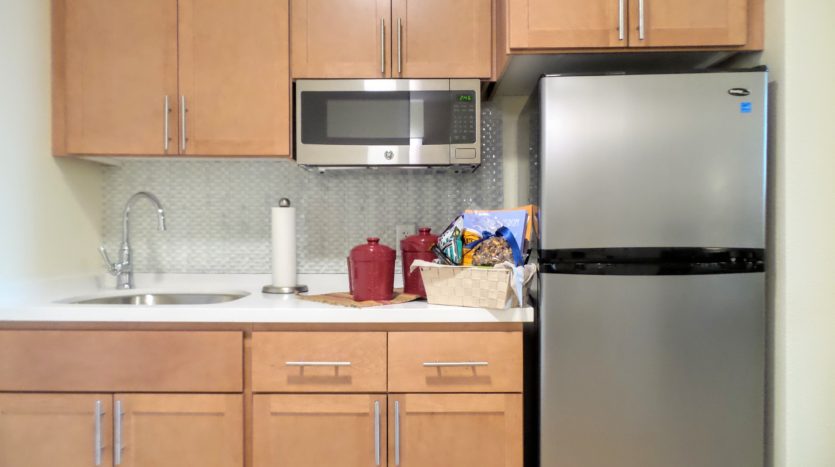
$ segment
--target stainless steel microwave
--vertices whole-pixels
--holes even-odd
[[[295,158],[300,165],[321,167],[382,166],[448,166],[453,165],[478,166],[481,160],[480,147],[480,81],[475,79],[393,79],[341,80],[298,80],[295,84]]]

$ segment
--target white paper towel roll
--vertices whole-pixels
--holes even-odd
[[[272,285],[276,287],[293,287],[297,286],[296,252],[295,207],[272,207],[272,268],[273,280]]]

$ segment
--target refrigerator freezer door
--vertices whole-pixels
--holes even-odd
[[[541,83],[541,204],[542,210],[541,249],[634,247],[715,247],[764,248],[766,82],[768,74],[761,72],[635,75],[542,78]]]
[[[764,440],[765,278],[763,273],[692,276],[597,276],[542,274],[542,299],[540,303],[541,357],[541,422],[541,466],[546,467],[757,467],[763,465]]]

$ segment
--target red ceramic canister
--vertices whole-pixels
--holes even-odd
[[[385,245],[380,244],[380,238],[373,237],[367,239],[367,243],[353,248],[350,253],[348,262],[349,268],[349,278],[352,296],[355,301],[375,300],[373,301],[389,300],[393,298],[394,271],[396,254],[395,250]]]
[[[434,253],[431,252],[431,248],[437,243],[438,237],[431,233],[431,228],[424,227],[419,229],[419,233],[405,238],[401,241],[400,246],[402,254],[402,261],[404,284],[404,292],[408,294],[414,294],[419,296],[425,298],[426,294],[421,275],[420,270],[416,269],[413,273],[409,271],[411,265],[414,260],[434,261],[435,257]]]

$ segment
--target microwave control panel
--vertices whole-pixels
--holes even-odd
[[[452,113],[451,144],[473,144],[476,140],[476,110],[475,93],[472,91],[451,92],[452,102]]]

